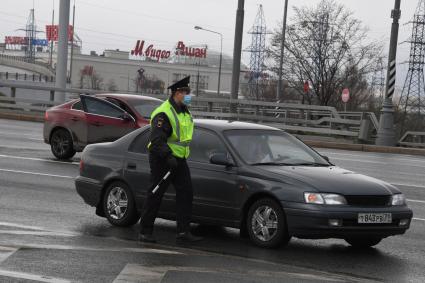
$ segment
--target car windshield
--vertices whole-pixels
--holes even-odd
[[[162,103],[161,101],[151,100],[137,100],[133,99],[135,100],[130,100],[129,102],[140,115],[145,118],[150,119],[151,114],[155,108],[157,108]]]
[[[331,166],[328,162],[313,150],[294,137],[282,131],[270,130],[227,130],[224,134],[243,161],[251,165],[268,165],[291,166]]]

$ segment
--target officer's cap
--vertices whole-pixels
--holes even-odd
[[[168,87],[173,93],[178,90],[190,92],[190,85],[189,87],[190,81],[190,76],[187,76],[181,80],[176,82]]]

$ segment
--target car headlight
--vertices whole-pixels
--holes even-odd
[[[392,197],[392,205],[395,206],[399,206],[404,205],[406,204],[406,200],[404,195],[400,193],[401,194],[394,194]]]
[[[305,192],[304,194],[304,198],[306,203],[315,204],[337,205],[342,205],[347,204],[346,200],[343,195],[324,193],[315,193]]]

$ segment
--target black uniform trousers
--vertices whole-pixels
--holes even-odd
[[[162,198],[171,182],[176,190],[176,209],[177,233],[189,231],[192,211],[193,191],[189,167],[188,167],[186,159],[176,158],[178,165],[176,169],[172,170],[171,174],[166,181],[162,183],[158,190],[153,195],[152,191],[165,175],[170,170],[164,159],[158,157],[153,154],[149,154],[149,159],[151,174],[151,186],[147,192],[147,196],[143,208],[140,225],[140,233],[145,234],[152,234],[155,220],[157,216],[161,203]]]

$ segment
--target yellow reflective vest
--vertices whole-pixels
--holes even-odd
[[[169,120],[172,127],[172,134],[167,138],[167,143],[170,148],[172,152],[173,156],[180,158],[188,158],[190,151],[189,146],[193,136],[194,124],[193,119],[191,114],[186,112],[177,113],[171,103],[167,100],[152,112],[151,117],[151,127],[153,127],[152,122],[155,116],[161,113],[165,113]]]

